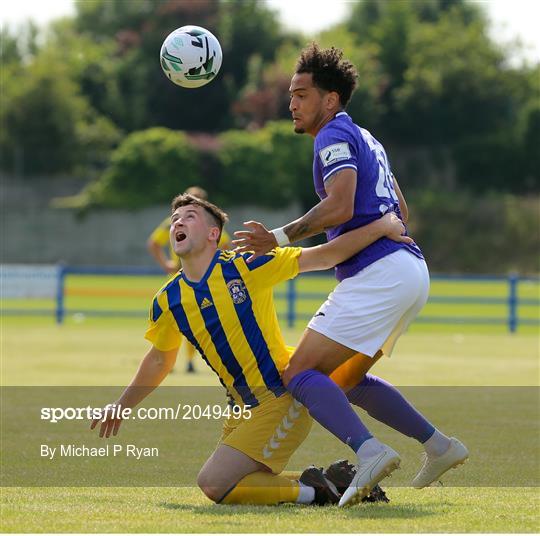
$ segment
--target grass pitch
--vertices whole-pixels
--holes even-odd
[[[408,488],[395,488],[391,490],[391,502],[387,504],[368,504],[348,509],[286,505],[275,507],[227,506],[210,504],[197,489],[159,488],[18,488],[9,490],[3,495],[2,528],[5,532],[77,532],[208,533],[342,533],[501,532],[537,532],[539,500],[537,490],[530,488],[431,488],[421,492]]]
[[[346,510],[288,505],[277,507],[217,506],[212,504],[194,487],[73,487],[2,487],[1,528],[4,532],[337,532],[534,532],[540,531],[538,482],[538,409],[524,404],[516,408],[508,407],[501,422],[501,409],[494,406],[492,421],[471,404],[470,415],[479,417],[474,428],[462,432],[451,410],[456,401],[449,397],[447,407],[431,406],[432,391],[451,393],[449,386],[534,386],[538,385],[539,353],[537,332],[509,336],[503,332],[479,333],[457,327],[442,330],[414,325],[410,332],[401,339],[392,358],[381,360],[373,371],[400,386],[425,386],[417,393],[428,393],[421,402],[435,422],[451,425],[450,433],[467,433],[466,443],[474,445],[470,462],[444,480],[452,487],[440,487],[419,491],[402,486],[417,467],[419,449],[412,440],[403,439],[401,444],[395,432],[369,426],[403,453],[404,467],[394,487],[387,487],[390,504],[366,504]],[[2,318],[2,384],[8,386],[56,385],[71,386],[125,385],[130,379],[147,347],[143,337],[145,320],[84,319],[79,317],[63,326],[55,326],[51,319]],[[484,480],[496,482],[510,460],[497,455],[506,427],[515,422],[531,434],[517,439],[523,458],[531,458],[527,470],[535,483],[517,487],[505,487],[521,483],[505,476],[497,487],[480,485]],[[291,462],[291,469],[300,469],[306,461],[321,464],[351,454],[319,428],[315,429]],[[176,371],[166,380],[165,385],[218,385],[213,375],[199,362],[197,375],[185,375],[181,356]],[[195,457],[209,455],[218,437],[203,439],[197,437],[180,448],[175,459],[178,467]],[[293,345],[298,339],[299,331],[285,330],[286,340]]]

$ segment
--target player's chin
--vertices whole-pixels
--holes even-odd
[[[299,126],[295,126],[294,128],[294,132],[298,134],[303,134],[305,133],[305,129],[304,128]]]

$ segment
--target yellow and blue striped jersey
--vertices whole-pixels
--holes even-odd
[[[273,299],[273,288],[276,284],[296,276],[301,247],[277,248],[248,264],[246,260],[250,255],[218,250],[200,282],[190,282],[181,271],[168,281],[154,297],[151,308],[149,326],[145,336],[159,350],[165,351],[180,347],[181,334],[185,336],[197,349],[206,362],[218,376],[220,381],[238,404],[254,406],[273,396],[278,397],[286,391],[281,380],[281,374],[289,360],[290,354],[281,335]]]
[[[155,228],[150,237],[152,241],[158,244],[163,248],[167,246],[169,257],[172,260],[177,261],[179,267],[180,265],[180,259],[175,253],[170,242],[169,232],[171,224],[171,220],[170,216],[162,221],[159,226]],[[230,242],[230,237],[227,232],[223,228],[218,246],[221,249]]]

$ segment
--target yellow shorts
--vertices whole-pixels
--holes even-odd
[[[311,428],[312,420],[307,410],[299,403],[293,399],[288,392],[278,398],[269,400],[252,409],[250,419],[241,418],[237,419],[232,417],[225,421],[220,444],[227,445],[240,451],[255,460],[265,465],[275,474],[281,473],[287,464],[291,456],[306,438]]]

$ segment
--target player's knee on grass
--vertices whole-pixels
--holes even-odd
[[[197,480],[197,485],[208,498],[214,502],[219,502],[225,495],[236,483],[231,481],[230,483],[222,482],[216,482],[216,479],[210,471],[205,471],[203,468],[199,473]]]
[[[261,470],[265,470],[264,466],[237,449],[224,444],[220,444],[201,469],[198,475],[197,484],[206,496],[214,502],[220,502],[229,491],[248,474]]]

